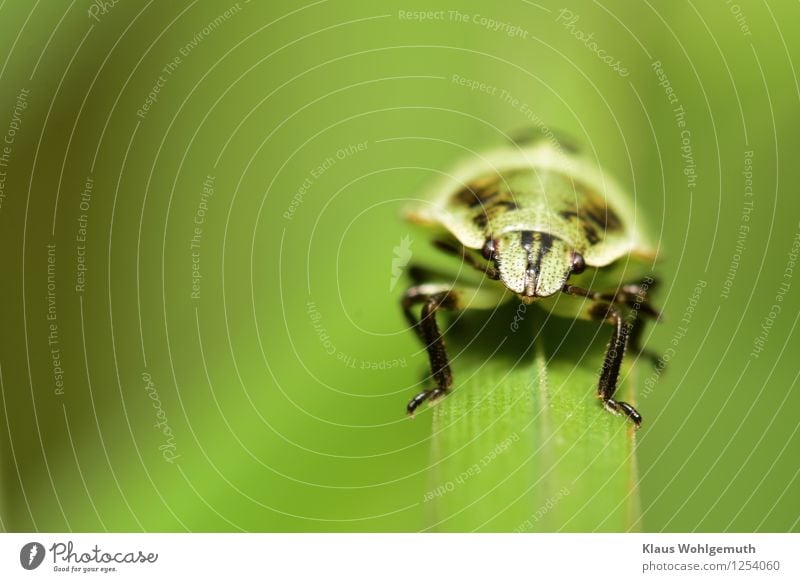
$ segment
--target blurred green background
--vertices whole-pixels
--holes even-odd
[[[636,438],[642,523],[644,531],[797,531],[800,506],[797,363],[800,222],[800,86],[794,65],[800,55],[800,5],[787,2],[501,2],[343,1],[46,3],[6,0],[0,8],[0,192],[2,372],[2,529],[9,531],[417,531],[429,526],[424,497],[431,484],[431,413],[423,412],[411,423],[402,412],[425,371],[426,359],[396,305],[406,280],[392,281],[392,262],[406,235],[414,258],[427,253],[425,238],[398,219],[400,209],[453,163],[520,127],[556,128],[573,135],[632,192],[661,249],[659,303],[668,319],[647,337],[647,345],[670,359],[665,374],[641,367],[637,401],[646,423]]]

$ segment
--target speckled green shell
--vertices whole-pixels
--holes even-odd
[[[604,267],[630,254],[644,258],[654,256],[654,251],[642,231],[642,219],[637,217],[633,201],[611,178],[584,156],[569,152],[550,142],[540,141],[528,146],[511,145],[488,153],[460,165],[427,196],[407,209],[407,217],[414,222],[442,227],[468,248],[481,249],[489,238],[494,241],[501,278],[509,289],[523,295],[549,296],[559,290],[570,273],[574,251],[581,254],[588,267]]]

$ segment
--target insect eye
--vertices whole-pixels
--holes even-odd
[[[576,274],[580,274],[585,270],[586,266],[584,259],[582,255],[578,253],[573,253],[572,260],[572,273]]]
[[[485,259],[490,260],[494,260],[495,250],[495,241],[492,239],[487,239],[482,249],[482,254]]]

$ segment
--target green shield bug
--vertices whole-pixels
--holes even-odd
[[[633,406],[614,398],[623,357],[627,348],[640,352],[639,341],[642,325],[639,314],[655,319],[661,317],[646,297],[655,280],[644,274],[657,255],[645,235],[631,197],[590,159],[563,141],[517,140],[506,146],[486,153],[454,169],[426,198],[407,208],[406,219],[428,228],[435,235],[434,246],[477,270],[455,277],[417,266],[410,269],[415,282],[403,295],[401,308],[427,349],[434,386],[417,394],[406,406],[410,415],[425,401],[433,402],[449,393],[453,380],[445,345],[435,316],[439,310],[487,309],[515,297],[527,304],[535,302],[557,315],[605,321],[613,326],[596,392],[605,408],[615,414],[624,414],[638,427],[643,419]],[[627,277],[635,272],[635,282],[619,285],[623,271]],[[634,323],[627,321],[624,315],[633,315]]]

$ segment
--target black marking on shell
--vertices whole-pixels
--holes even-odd
[[[462,205],[471,208],[475,208],[481,206],[486,206],[494,198],[500,194],[500,192],[495,183],[483,184],[479,182],[463,188],[453,196],[453,201],[458,205]]]
[[[558,213],[560,216],[568,220],[575,219],[577,220],[588,242],[593,245],[600,241],[600,237],[596,228],[592,222],[596,222],[587,220],[576,212],[571,210],[565,210]],[[604,228],[601,223],[601,228]]]
[[[574,210],[563,210],[559,212],[560,216],[568,220],[576,220],[588,243],[593,246],[602,240],[604,233],[613,233],[623,230],[623,223],[619,216],[605,202],[603,198],[598,192],[584,184],[573,180],[572,183],[578,203]]]

